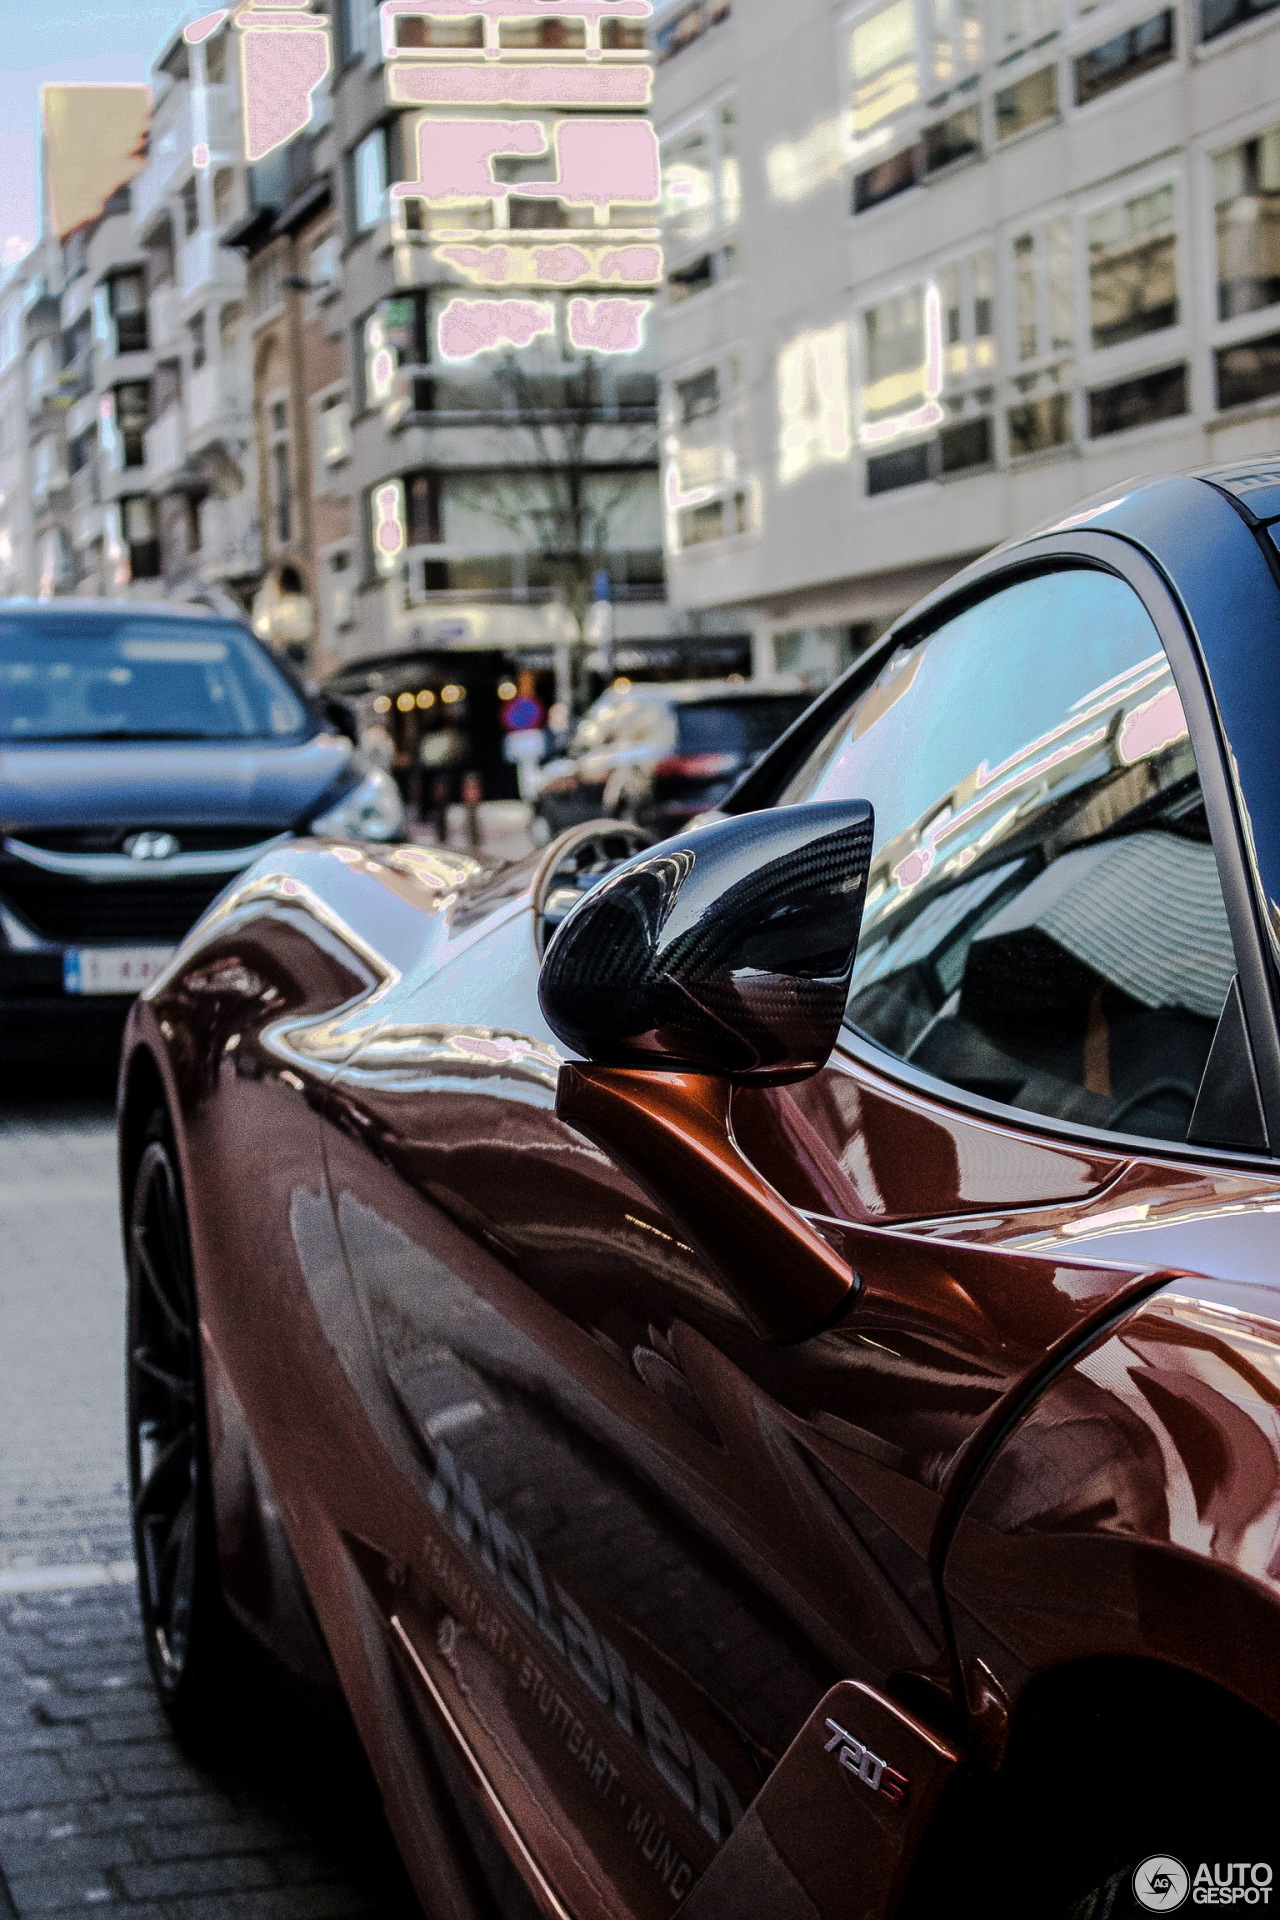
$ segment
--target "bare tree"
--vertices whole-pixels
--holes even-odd
[[[566,373],[533,370],[512,351],[503,358],[501,378],[505,389],[507,415],[518,434],[498,485],[492,476],[453,471],[450,483],[461,503],[493,520],[543,563],[541,569],[572,618],[576,636],[571,665],[572,705],[576,711],[584,704],[588,616],[595,572],[606,565],[618,516],[633,497],[637,474],[651,473],[657,487],[656,409],[649,407],[610,408],[607,387],[597,356],[585,355]]]

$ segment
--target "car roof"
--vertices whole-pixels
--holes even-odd
[[[1265,521],[1280,517],[1280,455],[1191,470],[1188,477],[1201,479],[1232,496],[1239,508],[1251,519]]]
[[[174,618],[218,621],[222,623],[246,624],[203,604],[81,597],[48,600],[22,596],[0,598],[0,612],[17,611],[40,618],[57,619],[88,614],[121,617]]]
[[[629,688],[616,691],[610,689],[598,698],[601,705],[638,699],[673,704],[691,704],[700,702],[758,698],[773,695],[805,695],[810,693],[798,676],[775,675],[740,681],[710,679],[668,683],[658,682],[638,683]]]

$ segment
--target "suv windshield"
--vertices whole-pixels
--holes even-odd
[[[749,760],[758,757],[810,704],[811,695],[798,693],[774,697],[757,697],[692,704],[680,704],[677,709],[678,743],[681,752],[734,752]]]
[[[295,736],[307,726],[307,710],[282,675],[246,632],[229,622],[155,618],[58,615],[54,618],[0,613],[0,742],[193,739],[226,740]]]

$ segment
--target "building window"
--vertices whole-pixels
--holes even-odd
[[[996,44],[993,51],[1007,54],[1022,46],[1041,41],[1060,26],[1060,0],[993,0],[993,31]]]
[[[754,518],[754,492],[748,481],[745,420],[740,363],[734,353],[713,364],[673,381],[665,409],[664,448],[668,546],[674,551],[751,529]]]
[[[924,129],[921,140],[923,172],[928,174],[981,152],[981,110],[975,103]]]
[[[924,483],[930,478],[930,445],[923,443],[868,457],[866,464],[866,488],[868,495],[874,496],[886,492]]]
[[[184,236],[192,236],[198,229],[200,223],[197,184],[194,178],[187,181],[181,192]]]
[[[201,310],[188,323],[188,330],[192,371],[198,371],[203,368],[206,362],[206,329],[205,314]]]
[[[1039,360],[1070,349],[1073,343],[1073,271],[1071,226],[1066,219],[1053,220],[1015,237],[1013,247],[1015,317],[1015,352],[1019,363]]]
[[[388,206],[388,157],[386,128],[378,127],[363,139],[352,152],[352,205],[356,232],[363,232],[374,228],[386,217]]]
[[[1217,404],[1220,409],[1235,407],[1273,397],[1280,392],[1280,334],[1273,334],[1262,338],[1219,350],[1215,356]]]
[[[147,495],[128,497],[121,502],[121,523],[124,542],[128,549],[132,579],[157,578],[161,573],[161,557],[153,503]]]
[[[1074,296],[1072,230],[1069,220],[1055,218],[1013,237],[1011,252],[1013,306],[1011,346],[1017,368],[1008,386],[1006,416],[1010,454],[1014,459],[1070,443],[1073,436],[1070,390],[1073,383]]]
[[[885,440],[901,433],[926,430],[938,424],[942,413],[937,401],[942,379],[941,315],[937,291],[917,284],[866,310],[863,316],[863,374],[860,397],[861,434],[865,445]]]
[[[435,472],[421,472],[406,477],[404,485],[405,491],[408,545],[415,547],[425,545],[439,545],[441,541],[441,507],[439,477]]]
[[[847,329],[843,323],[804,333],[786,345],[778,355],[777,372],[779,424],[779,480],[786,485],[818,465],[844,461],[852,451]]]
[[[109,313],[114,324],[115,350],[118,354],[147,350],[149,342],[144,274],[139,270],[115,275],[109,282]]]
[[[1088,219],[1091,345],[1103,349],[1177,324],[1179,316],[1174,190],[1170,184],[1113,205]]]
[[[1187,385],[1185,364],[1092,390],[1088,395],[1089,434],[1096,438],[1182,415],[1187,412]]]
[[[1223,321],[1280,302],[1280,127],[1254,137],[1212,157],[1215,209],[1218,318]]]
[[[694,4],[667,16],[655,30],[653,42],[656,64],[661,64],[677,55],[717,24],[729,18],[731,13],[731,0],[696,0]],[[626,23],[604,21],[602,25],[602,45],[609,46],[618,43],[604,37],[608,27],[624,28]],[[631,45],[632,40],[624,40],[620,44]]]
[[[226,58],[229,35],[225,32],[215,34],[205,42],[205,78],[209,85],[222,85],[226,78]]]
[[[939,470],[944,475],[989,465],[995,455],[990,414],[996,398],[992,384],[996,363],[994,295],[994,254],[985,249],[941,268],[938,278],[942,348],[941,406],[944,416],[939,428]]]
[[[125,469],[143,467],[146,461],[145,432],[151,417],[151,399],[149,382],[128,382],[115,388],[115,419],[122,455],[122,464]]]
[[[267,403],[269,510],[272,530],[277,544],[287,545],[293,537],[293,514],[290,434],[288,404],[285,398],[272,396]]]
[[[914,104],[920,93],[913,0],[890,0],[890,4],[871,13],[853,26],[850,48],[854,134],[859,136],[869,132],[900,111]]]
[[[1075,97],[1077,106],[1085,104],[1172,60],[1174,56],[1174,17],[1171,10],[1166,10],[1115,36],[1075,60]]]
[[[1012,404],[1006,411],[1010,458],[1018,458],[1047,451],[1072,442],[1071,402],[1069,393],[1058,389]],[[1048,385],[1051,376],[1030,376],[1026,384]]]
[[[1055,119],[1058,114],[1058,70],[1056,66],[1048,66],[1024,77],[1008,87],[997,91],[994,98],[996,140],[1004,140]]]
[[[855,213],[863,212],[892,198],[916,184],[920,150],[917,146],[912,146],[855,176],[853,190],[853,209]]]
[[[215,173],[213,189],[215,226],[220,229],[231,220],[235,194],[235,174],[233,169],[224,166]]]
[[[334,395],[322,402],[317,411],[317,451],[319,456],[321,485],[327,485],[327,472],[350,458],[352,447],[349,410],[345,395]]]
[[[344,58],[349,61],[359,57],[378,58],[381,44],[378,0],[342,0],[342,33]]]
[[[1271,11],[1280,0],[1200,0],[1201,41],[1208,41],[1229,30]]]
[[[741,213],[741,175],[738,155],[735,108],[728,102],[662,142],[663,217],[669,244],[678,245],[706,238],[717,230],[735,225]]]
[[[282,265],[284,255],[281,246],[271,246],[251,266],[249,276],[249,294],[251,315],[255,322],[260,321],[283,303]]]
[[[311,247],[308,259],[307,277],[315,300],[320,303],[340,290],[341,282],[341,241],[337,233],[331,233]]]

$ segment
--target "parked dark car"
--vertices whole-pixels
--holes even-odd
[[[707,822],[645,848],[638,827],[587,823],[526,862],[494,869],[446,850],[281,844],[238,880],[132,1010],[121,1084],[121,1160],[130,1281],[130,1444],[145,1638],[161,1699],[189,1736],[227,1713],[251,1638],[348,1697],[427,1913],[619,1920],[880,1920],[891,1914],[1094,1920],[1271,1886],[1280,1762],[1280,1003],[1275,902],[1280,900],[1280,462],[1134,485],[974,564],[918,606],[778,741]],[[581,896],[548,939],[545,902],[569,887]]]
[[[400,832],[403,814],[392,781],[358,762],[351,744],[240,623],[165,605],[79,601],[60,605],[0,602],[0,1057],[79,1053],[91,1042],[117,1040],[129,999],[160,971],[183,936],[234,875],[301,832],[384,838]]]
[[[545,765],[539,776],[535,808],[549,835],[600,816],[629,820],[665,834],[719,803],[738,779],[813,699],[796,680],[778,679],[742,682],[712,681],[639,685],[604,693],[580,720],[566,756]]]

